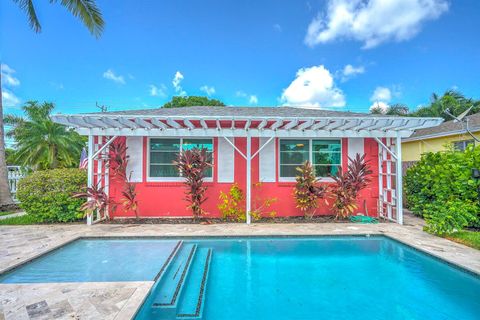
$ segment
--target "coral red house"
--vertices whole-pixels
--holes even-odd
[[[255,199],[275,197],[279,200],[272,205],[278,216],[294,216],[301,215],[293,197],[293,189],[297,167],[307,160],[313,164],[317,175],[325,183],[331,183],[330,175],[346,169],[349,159],[358,154],[365,154],[373,171],[371,185],[361,193],[359,200],[359,211],[374,216],[378,216],[402,223],[402,187],[401,163],[401,139],[410,136],[414,130],[439,125],[442,120],[438,118],[422,118],[382,116],[368,114],[288,107],[184,107],[68,115],[54,115],[54,121],[72,127],[81,134],[88,136],[88,184],[101,184],[113,200],[121,204],[123,182],[113,178],[110,166],[105,156],[111,143],[116,140],[125,140],[129,158],[127,173],[136,187],[140,217],[185,217],[192,216],[183,197],[185,190],[182,180],[172,162],[180,151],[195,147],[202,147],[208,150],[213,162],[213,168],[207,172],[208,199],[203,206],[211,218],[220,216],[217,206],[220,191],[227,192],[233,183],[237,183],[245,192],[247,212],[255,205]],[[110,212],[110,218],[133,216],[133,212],[126,212],[118,205],[115,212]],[[316,214],[332,214],[327,205],[321,205]]]

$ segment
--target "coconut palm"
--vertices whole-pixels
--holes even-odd
[[[63,6],[82,22],[95,37],[99,37],[103,31],[104,23],[101,12],[97,6],[95,0],[61,0],[60,3]],[[3,125],[3,110],[1,90],[1,71],[0,74],[0,206],[14,204],[9,190],[7,173],[5,155],[4,126]],[[41,31],[41,25],[37,16],[33,0],[13,0],[22,10],[26,12],[31,28],[37,33]],[[55,3],[59,2],[58,0],[50,0],[50,3]]]
[[[53,103],[46,103],[40,104],[34,101],[30,101],[22,108],[26,117],[21,117],[13,115],[5,115],[4,123],[12,127],[5,136],[14,138],[17,148],[13,156],[14,160],[20,165],[30,167],[34,169],[49,169],[65,167],[72,167],[78,165],[81,151],[85,144],[84,139],[72,130],[68,129],[64,126],[51,121],[50,114],[54,108]]]

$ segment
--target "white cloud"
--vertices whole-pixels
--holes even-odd
[[[384,115],[387,111],[389,107],[389,104],[381,101],[376,101],[370,106],[369,110],[372,111],[374,109],[375,109],[379,108]]]
[[[273,29],[278,32],[282,32],[283,29],[282,29],[281,25],[277,23],[278,24],[274,24],[273,27]]]
[[[205,86],[200,87],[200,90],[204,92],[209,96],[210,96],[216,93],[214,86],[210,87],[207,85],[203,85]]]
[[[370,99],[370,101],[374,102],[378,101],[387,102],[387,103],[391,101],[392,97],[392,94],[390,89],[386,87],[384,87],[378,86],[380,87],[376,87]]]
[[[109,69],[103,73],[103,77],[105,78],[113,81],[120,84],[124,84],[126,83],[124,77],[120,75],[116,75],[113,70]]]
[[[172,79],[172,84],[176,92],[179,96],[185,96],[186,94],[181,85],[180,85],[182,81],[184,78],[183,74],[179,71],[177,71],[174,76],[173,81]]]
[[[6,87],[14,87],[20,85],[20,80],[13,75],[17,72],[6,64],[0,64],[0,70],[2,78],[2,105],[5,107],[15,107],[19,105],[21,101],[14,93]]]
[[[380,86],[376,87],[371,97],[370,96],[370,101],[373,102],[369,109],[371,110],[375,108],[379,108],[381,109],[383,113],[385,113],[389,107],[389,104],[391,100],[393,95],[397,95],[400,93],[394,92],[392,95],[392,91],[389,88]]]
[[[296,77],[284,91],[280,99],[283,104],[293,106],[305,107],[322,108],[341,107],[345,106],[345,97],[341,89],[336,87],[332,74],[322,65],[299,69],[296,74]]]
[[[4,107],[15,107],[19,105],[20,103],[20,99],[12,92],[5,88],[3,88],[2,93],[2,103]]]
[[[305,42],[309,46],[326,43],[339,39],[352,39],[362,42],[365,49],[372,48],[384,42],[393,40],[398,42],[407,40],[415,36],[421,29],[423,22],[436,19],[448,10],[450,4],[445,0],[328,0],[326,13],[319,14],[313,19],[308,27]]]
[[[258,98],[257,96],[253,94],[249,94],[241,90],[240,90],[236,92],[236,96],[238,97],[245,98],[248,102],[250,104],[254,105],[258,104]]]
[[[151,96],[155,96],[166,97],[166,91],[167,89],[165,85],[163,84],[160,85],[160,87],[156,87],[158,86],[152,84],[152,85],[149,86],[150,90],[150,92],[149,90]]]
[[[344,82],[354,77],[359,74],[363,74],[365,72],[365,68],[362,66],[354,67],[353,65],[349,64],[347,64],[343,69],[341,72],[341,80]]]
[[[16,71],[7,65],[5,64],[1,64],[1,68],[2,84],[6,86],[16,86],[20,85],[20,83],[19,79],[14,76],[14,74]]]

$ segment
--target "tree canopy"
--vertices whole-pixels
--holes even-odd
[[[174,96],[171,101],[168,102],[163,105],[164,108],[182,107],[199,106],[226,106],[222,101],[215,99],[211,99],[207,97],[203,96]]]
[[[33,169],[42,169],[61,168],[78,166],[81,151],[85,144],[85,139],[72,130],[67,129],[65,126],[55,123],[51,120],[50,115],[55,106],[51,103],[44,102],[40,104],[35,101],[31,101],[22,107],[26,117],[21,117],[14,115],[6,115],[4,120],[6,124],[12,127],[5,135],[14,138],[16,144],[16,148],[11,158],[16,164],[29,167]]]
[[[471,98],[466,98],[461,92],[450,90],[445,92],[442,96],[433,93],[429,104],[421,107],[414,111],[410,112],[409,108],[404,104],[394,104],[390,106],[385,110],[377,106],[370,109],[371,114],[380,114],[404,116],[423,117],[443,117],[446,121],[453,120],[449,115],[444,112],[447,108],[453,115],[458,116],[469,108],[472,107],[470,114],[480,112],[480,100],[476,100]]]

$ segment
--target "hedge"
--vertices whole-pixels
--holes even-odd
[[[405,180],[405,188],[408,207],[417,215],[425,218],[427,231],[437,234],[449,234],[469,226],[478,226],[479,220],[478,214],[480,209],[478,187],[480,182],[472,177],[472,168],[480,168],[480,147],[475,148],[471,146],[464,152],[451,150],[442,152],[424,154],[419,162],[407,170]]]
[[[54,170],[37,171],[32,173],[20,180],[18,185],[17,196],[20,202],[20,207],[26,211],[29,215],[35,216],[39,222],[69,222],[81,219],[83,215],[79,208],[85,199],[72,198],[73,194],[80,192],[86,187],[87,177],[85,170],[73,169],[52,169]]]

